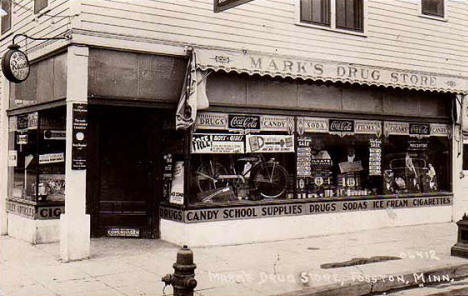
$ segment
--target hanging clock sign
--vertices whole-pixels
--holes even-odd
[[[10,81],[16,83],[20,83],[24,81],[28,78],[30,71],[30,66],[29,61],[25,53],[19,50],[19,45],[13,44],[8,47],[8,51],[3,55],[1,65],[2,71],[5,77]]]

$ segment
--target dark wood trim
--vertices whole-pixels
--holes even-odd
[[[160,101],[140,100],[134,100],[127,98],[124,99],[120,98],[98,97],[88,97],[88,105],[104,105],[109,106],[132,107],[152,108],[163,109],[174,109],[175,112],[177,103],[175,102]]]
[[[33,105],[19,107],[13,108],[7,110],[7,115],[10,116],[24,114],[43,110],[64,106],[66,105],[66,101],[65,98],[61,98],[55,100],[42,103],[40,103]]]

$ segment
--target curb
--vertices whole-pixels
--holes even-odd
[[[360,296],[371,295],[374,293],[381,293],[398,289],[405,289],[417,286],[421,284],[432,284],[441,283],[468,277],[468,263],[455,265],[426,270],[421,270],[401,275],[389,275],[384,278],[373,278],[363,275],[362,280],[356,281],[347,281],[342,284],[338,283],[316,287],[306,288],[300,290],[274,295],[277,296],[337,296],[341,295],[346,296]]]

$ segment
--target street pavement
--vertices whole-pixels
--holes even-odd
[[[406,285],[410,282],[418,284],[431,278],[429,272],[439,271],[438,276],[432,276],[433,284],[442,284],[462,289],[451,279],[456,276],[468,275],[468,260],[450,256],[450,248],[456,242],[457,228],[454,223],[446,223],[392,228],[274,242],[215,247],[193,248],[194,260],[197,265],[196,276],[198,283],[195,295],[202,296],[259,295],[365,295],[372,291],[384,292],[387,288]],[[9,237],[0,237],[0,295],[11,296],[81,296],[85,295],[102,296],[171,295],[172,290],[169,286],[163,291],[162,275],[173,272],[172,267],[179,247],[159,240],[118,239],[102,238],[91,240],[91,259],[66,263],[59,262],[59,243],[34,245]],[[368,258],[374,256],[396,256],[403,259],[340,268],[322,269],[321,264],[345,262],[353,258]],[[323,294],[323,290],[336,290],[330,294]],[[345,293],[341,288],[349,288]]]

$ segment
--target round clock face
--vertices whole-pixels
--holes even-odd
[[[22,81],[26,80],[29,74],[30,69],[29,64],[27,57],[23,52],[19,51],[14,51],[11,56],[10,61],[10,65],[11,71],[13,75],[17,80]]]
[[[3,55],[1,64],[2,66],[2,71],[6,78],[10,81],[15,83],[19,83],[24,81],[28,78],[30,71],[30,66],[29,61],[25,53],[15,48],[16,49],[10,49]]]

